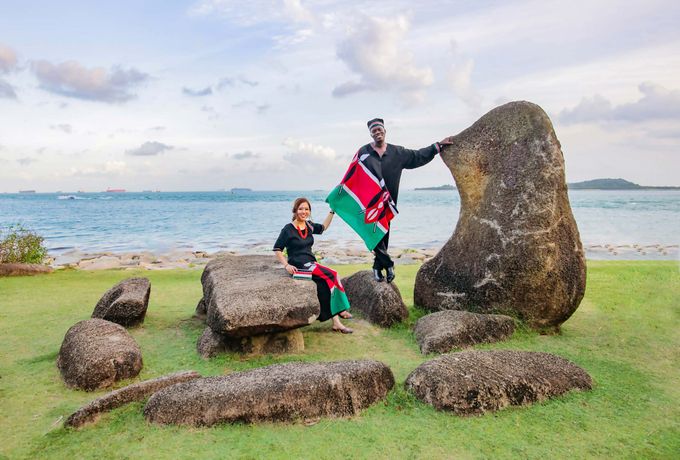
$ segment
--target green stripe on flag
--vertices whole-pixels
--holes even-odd
[[[331,191],[326,200],[332,210],[348,224],[362,239],[365,243],[368,249],[372,251],[384,236],[385,232],[378,226],[373,223],[367,224],[365,221],[365,215],[360,204],[354,198],[354,197],[344,190],[342,185],[338,185]]]
[[[346,293],[342,291],[337,288],[334,288],[331,297],[331,303],[330,308],[332,315],[336,315],[342,311],[350,309],[350,304],[348,299]]]

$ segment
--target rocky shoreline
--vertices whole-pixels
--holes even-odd
[[[89,253],[77,250],[73,250],[51,257],[45,262],[54,269],[70,268],[88,270],[120,269],[129,270],[143,269],[148,270],[171,269],[202,269],[210,260],[223,254],[272,254],[270,246],[262,244],[245,248],[241,251],[220,251],[211,253],[204,251],[176,250],[161,254],[157,254],[149,251],[117,253],[109,252]],[[658,244],[648,245],[633,244],[629,245],[595,244],[584,246],[586,257],[592,260],[680,260],[679,246]],[[339,245],[331,241],[323,241],[315,244],[315,253],[320,262],[330,266],[348,264],[372,264],[372,254],[363,245]],[[430,259],[439,251],[439,247],[432,248],[389,248],[396,265],[418,264]]]

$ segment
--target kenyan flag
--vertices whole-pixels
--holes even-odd
[[[330,308],[332,314],[335,315],[342,311],[350,309],[350,304],[341,281],[336,271],[328,267],[315,263],[307,269],[297,269],[293,275],[293,279],[302,279],[311,280],[315,276],[323,279],[326,283],[331,293]]]
[[[330,206],[364,241],[369,250],[373,250],[389,229],[389,224],[392,218],[397,214],[397,210],[381,176],[378,172],[370,170],[363,161],[369,154],[365,154],[360,157],[358,151],[352,161],[340,184],[332,190],[326,199]]]

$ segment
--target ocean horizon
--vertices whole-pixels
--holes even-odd
[[[50,255],[55,256],[74,250],[90,253],[110,252],[115,253],[148,251],[156,253],[166,253],[177,250],[226,251],[246,252],[255,249],[265,250],[273,244],[280,230],[290,220],[292,201],[299,196],[305,196],[312,202],[312,219],[322,221],[329,209],[324,200],[329,191],[267,191],[240,189],[233,193],[229,191],[200,192],[50,193],[28,193],[0,194],[0,228],[19,223],[43,236]],[[680,238],[680,190],[569,190],[569,198],[587,256],[591,258],[611,258],[614,248],[628,248],[635,258],[675,259]],[[440,247],[452,236],[458,217],[460,201],[456,190],[402,190],[399,199],[399,214],[394,221],[390,247],[426,249]],[[335,218],[329,230],[317,239],[333,245],[362,247],[361,239],[340,219]]]

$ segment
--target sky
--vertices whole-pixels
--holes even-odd
[[[564,155],[568,183],[602,177],[624,178],[643,185],[680,185],[680,2],[647,0],[402,1],[209,0],[183,1],[0,1],[0,193],[31,189],[41,192],[124,188],[128,190],[199,191],[246,187],[258,190],[328,190],[338,183],[356,149],[371,141],[365,122],[374,117],[385,118],[388,142],[417,149],[462,131],[494,107],[515,100],[528,100],[541,106],[551,118]],[[431,164],[404,174],[401,188],[443,185],[454,181],[439,158]]]

